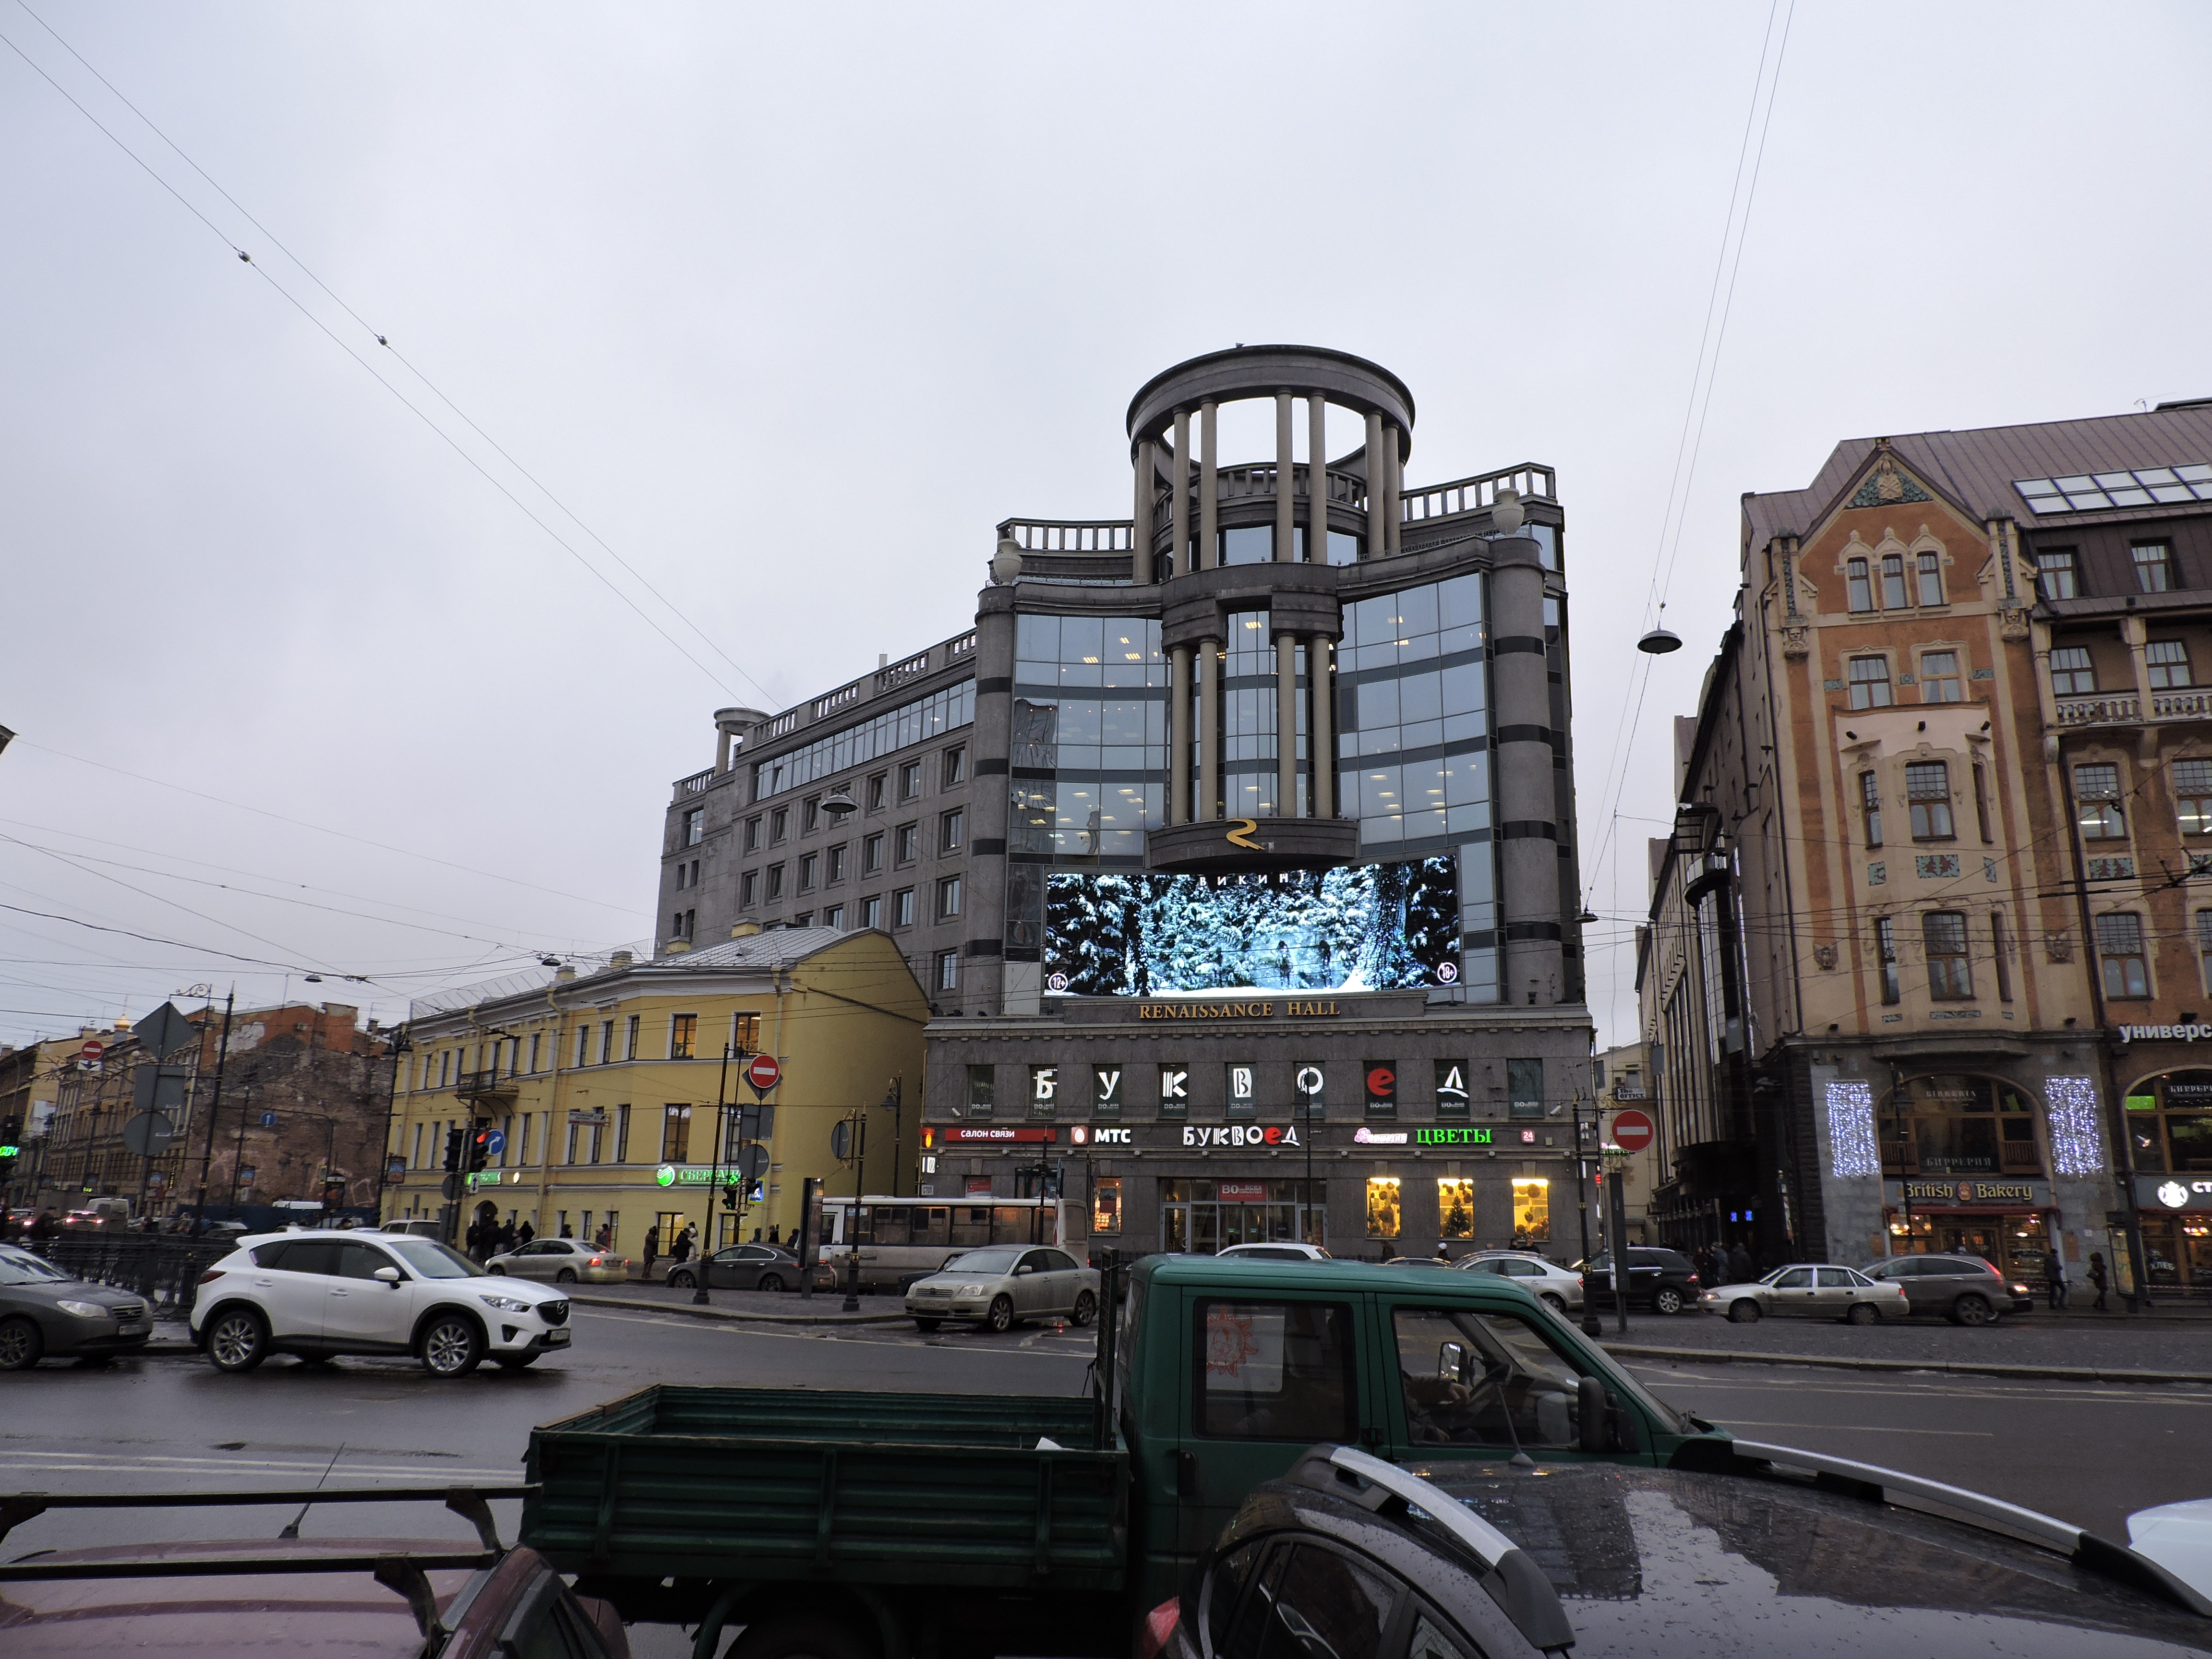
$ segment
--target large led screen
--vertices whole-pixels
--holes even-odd
[[[1046,970],[1050,988],[1083,995],[1139,995],[1238,988],[1355,991],[1445,983],[1456,973],[1459,945],[1454,860],[1443,858],[1273,876],[1051,873],[1048,882]]]

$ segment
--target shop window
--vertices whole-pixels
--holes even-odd
[[[1942,573],[1942,556],[1939,552],[1925,550],[1917,556],[1917,571],[1919,604],[1923,606],[1938,606],[1948,603]]]
[[[1906,767],[1906,787],[1911,838],[1916,842],[1954,839],[1954,833],[1947,762],[1911,762]]]
[[[989,1119],[994,1113],[995,1068],[989,1065],[971,1065],[967,1067],[967,1083],[965,1114],[969,1118]]]
[[[1029,1067],[1029,1115],[1033,1118],[1052,1118],[1057,1115],[1058,1068],[1056,1065],[1033,1065]]]
[[[1293,1070],[1293,1117],[1309,1120],[1319,1120],[1326,1117],[1326,1068],[1319,1062],[1296,1062]]]
[[[1923,916],[1923,942],[1931,997],[1938,1000],[1971,1000],[1973,996],[1966,916],[1960,912],[1930,912]]]
[[[2043,598],[2047,600],[2070,599],[2078,596],[2077,556],[2074,548],[2041,550],[2037,555],[2038,582]]]
[[[2171,778],[2179,828],[2185,835],[2212,834],[2212,760],[2180,760],[2172,763]]]
[[[1465,1119],[1470,1115],[1470,1099],[1465,1062],[1456,1060],[1437,1060],[1433,1062],[1433,1085],[1436,1115],[1439,1120]]]
[[[1540,1058],[1516,1058],[1508,1060],[1509,1116],[1515,1119],[1541,1119],[1546,1114],[1544,1063]]]
[[[2152,641],[2147,646],[2146,655],[2149,686],[2154,690],[2174,690],[2189,688],[2193,683],[2185,643],[2179,641]]]
[[[1366,1235],[1371,1238],[1394,1240],[1400,1237],[1401,1215],[1401,1182],[1396,1176],[1371,1176],[1365,1183]]]
[[[1970,1074],[1935,1074],[1908,1079],[1902,1094],[1893,1094],[1881,1117],[1884,1169],[1892,1173],[1944,1176],[2039,1176],[2044,1173],[2030,1101],[2015,1088],[1997,1079]]]
[[[1887,659],[1879,655],[1850,658],[1847,664],[1850,708],[1856,710],[1892,706],[1893,697]]]
[[[1905,609],[1910,604],[1904,556],[1899,553],[1884,556],[1881,561],[1882,596],[1884,610]]]
[[[1370,1060],[1364,1062],[1365,1113],[1369,1118],[1390,1118],[1395,1116],[1397,1109],[1398,1082],[1395,1061]]]
[[[1513,1244],[1516,1249],[1531,1249],[1550,1241],[1549,1179],[1538,1176],[1517,1176],[1511,1179],[1513,1212]]]
[[[1094,1063],[1091,1067],[1091,1115],[1094,1118],[1121,1118],[1122,1103],[1121,1087],[1125,1069],[1120,1062]]]
[[[1198,1433],[1205,1437],[1309,1443],[1355,1440],[1360,1422],[1354,1373],[1354,1326],[1350,1306],[1307,1302],[1234,1302],[1205,1299],[1194,1310],[1193,1364]]]
[[[691,1107],[687,1104],[672,1104],[665,1106],[663,1133],[659,1160],[664,1164],[679,1164],[688,1161]]]
[[[2050,654],[2051,682],[2054,695],[2059,696],[2093,694],[2096,690],[2094,669],[2090,652],[2085,647],[2053,647]]]
[[[1881,973],[1881,1001],[1886,1006],[1895,1006],[1901,1000],[1901,988],[1893,919],[1877,918],[1874,923],[1877,961]]]
[[[1182,1118],[1188,1115],[1189,1075],[1188,1066],[1163,1063],[1159,1073],[1159,1115],[1163,1117]]]
[[[1924,653],[1921,659],[1920,686],[1923,702],[1926,703],[1959,702],[1964,700],[1958,653],[1954,651]]]
[[[2094,918],[2096,940],[2106,997],[2118,999],[2144,998],[2149,994],[2143,933],[2140,916],[2131,913],[2115,913]]]
[[[2171,591],[2172,581],[2170,546],[2165,542],[2135,544],[2131,549],[2131,558],[2139,591],[2152,593]]]
[[[1869,562],[1865,558],[1853,558],[1847,561],[1846,568],[1848,609],[1853,612],[1866,612],[1874,610],[1873,594]]]
[[[1090,1232],[1094,1236],[1115,1236],[1121,1231],[1122,1202],[1122,1181],[1121,1177],[1101,1177],[1092,1182]]]
[[[1249,1063],[1230,1062],[1224,1066],[1224,1095],[1227,1115],[1233,1118],[1255,1116],[1257,1110],[1254,1066]]]
[[[1438,1232],[1440,1239],[1471,1239],[1474,1233],[1474,1184],[1470,1179],[1447,1177],[1437,1180]]]
[[[2117,763],[2076,764],[2074,774],[2078,822],[2084,839],[2124,839],[2127,833],[2124,810],[2120,803],[2118,772]]]
[[[2212,1070],[2171,1073],[2146,1080],[2129,1091],[2124,1103],[2135,1168],[2139,1171],[2212,1176]],[[2198,1284],[2212,1284],[2212,1275],[2197,1279]]]

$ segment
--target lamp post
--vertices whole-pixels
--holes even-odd
[[[889,1091],[878,1107],[892,1110],[894,1116],[893,1175],[891,1197],[899,1197],[900,1168],[902,1154],[902,1077],[895,1077],[890,1080]]]
[[[714,1237],[718,1230],[714,1224],[716,1200],[720,1195],[720,1157],[724,1131],[728,1064],[732,1052],[727,1042],[723,1047],[714,1121],[708,1196],[707,1239],[697,1269],[696,1284],[692,1300],[694,1305],[710,1306],[708,1261],[715,1249]]]

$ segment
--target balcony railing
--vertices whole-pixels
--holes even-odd
[[[1099,553],[1124,552],[1130,550],[1130,520],[1034,521],[1011,520],[1000,524],[1000,534],[1012,538],[1025,552]]]
[[[2142,723],[2142,700],[2136,694],[2094,694],[2056,698],[2057,720],[2061,726],[2071,727]],[[2159,690],[2151,694],[2150,721],[2156,722],[2212,720],[2212,688]]]
[[[1408,523],[1485,509],[1493,505],[1498,489],[1509,486],[1517,490],[1523,499],[1555,499],[1555,474],[1552,469],[1526,464],[1494,473],[1475,476],[1407,493],[1401,499],[1402,519]]]
[[[455,1094],[464,1099],[485,1099],[514,1098],[519,1091],[518,1080],[511,1075],[503,1075],[494,1068],[460,1073],[453,1086]]]
[[[711,787],[717,775],[714,768],[710,768],[678,781],[677,787],[678,794],[702,794]]]

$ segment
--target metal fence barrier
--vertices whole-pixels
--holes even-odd
[[[233,1252],[235,1244],[222,1241],[198,1242],[180,1238],[118,1234],[83,1236],[24,1242],[27,1246],[56,1267],[85,1280],[137,1292],[145,1297],[155,1319],[182,1321],[189,1315],[200,1277],[208,1267]]]

